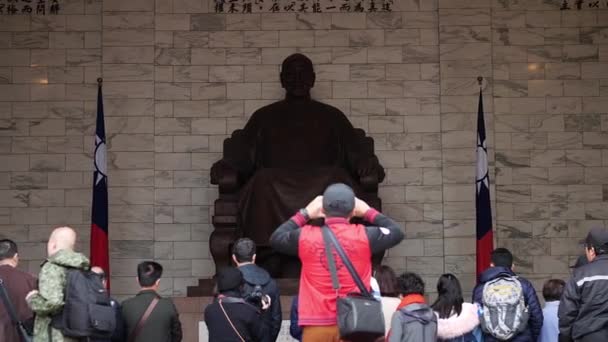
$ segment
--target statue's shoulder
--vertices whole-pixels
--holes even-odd
[[[313,105],[320,109],[321,110],[332,113],[344,115],[344,113],[339,109],[338,108],[326,103],[318,101],[319,100],[312,100]]]
[[[285,105],[283,100],[281,100],[263,106],[254,111],[252,115],[258,115],[258,116],[267,114],[276,113],[276,112],[281,110]]]

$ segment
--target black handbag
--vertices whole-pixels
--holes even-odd
[[[326,253],[332,280],[333,287],[336,291],[340,287],[334,257],[332,251],[332,245],[342,260],[360,291],[360,293],[351,293],[344,297],[337,298],[337,320],[341,339],[360,342],[373,341],[385,335],[385,323],[381,303],[373,297],[364,284],[333,232],[327,226],[323,226],[322,230]]]

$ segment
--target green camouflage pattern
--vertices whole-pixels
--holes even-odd
[[[42,267],[39,276],[38,293],[32,296],[28,300],[28,306],[35,312],[36,316],[34,328],[34,337],[33,342],[76,342],[76,340],[69,338],[63,336],[59,330],[51,329],[52,339],[49,339],[49,326],[51,322],[52,315],[60,312],[64,304],[64,291],[66,284],[66,279],[67,267],[85,269],[89,268],[89,260],[82,254],[68,250],[61,250],[50,257],[49,257]]]

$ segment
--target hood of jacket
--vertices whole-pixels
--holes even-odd
[[[411,304],[404,307],[400,310],[402,313],[410,318],[415,320],[419,322],[424,325],[436,320],[436,318],[432,308],[426,304],[414,303],[416,304]]]
[[[82,269],[87,269],[89,266],[89,261],[87,257],[80,253],[69,250],[60,250],[48,258],[48,261],[61,266]]]
[[[476,304],[467,303],[463,303],[460,315],[453,314],[452,316],[446,319],[442,319],[437,316],[437,321],[438,327],[437,334],[440,339],[450,339],[462,336],[474,330],[479,325],[478,308]]]
[[[516,275],[510,268],[504,267],[491,267],[482,273],[479,278],[479,282],[481,283],[485,283],[489,281],[497,278],[501,276],[503,277],[507,277],[516,276]]]
[[[249,283],[252,284],[264,286],[270,282],[271,278],[268,272],[262,268],[254,264],[249,264],[238,267],[243,275],[244,280]]]

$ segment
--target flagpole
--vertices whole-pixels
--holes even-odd
[[[482,88],[483,78],[482,76],[478,76],[477,79],[480,89]],[[100,80],[99,78],[98,81]]]

